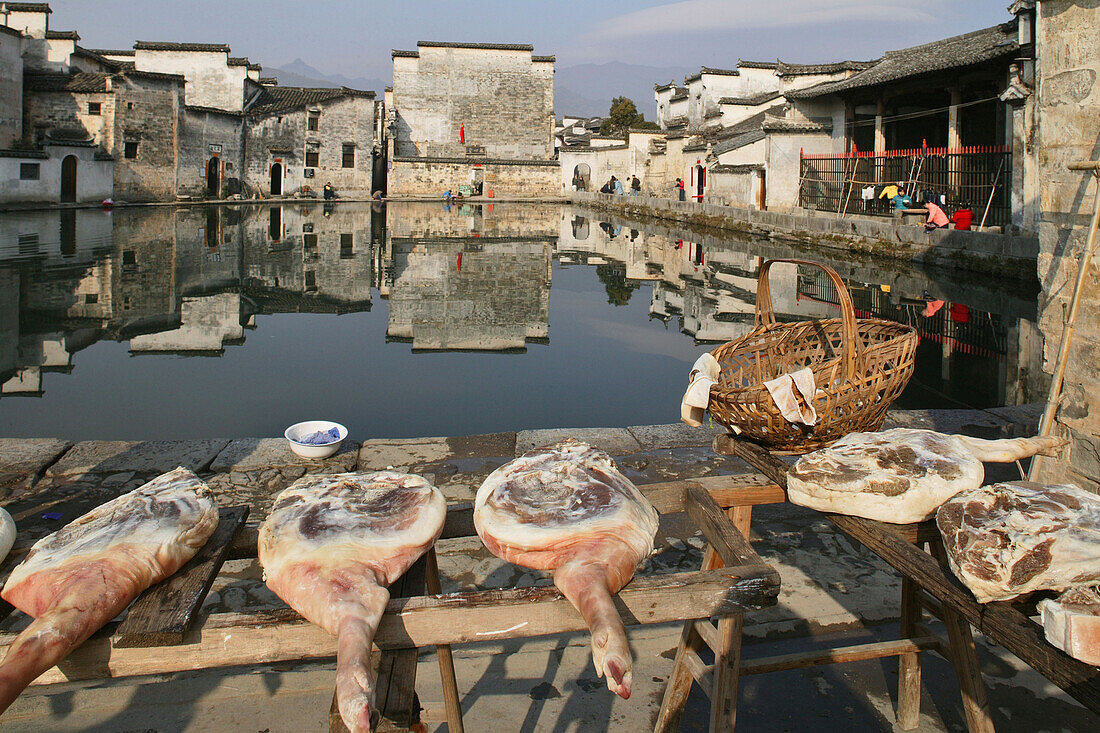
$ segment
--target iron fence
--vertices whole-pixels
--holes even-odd
[[[978,228],[984,217],[986,226],[1007,226],[1011,220],[1012,155],[1007,146],[976,146],[957,148],[921,148],[876,152],[854,152],[846,154],[801,154],[799,205],[804,208],[835,212],[890,216],[894,208],[890,201],[881,197],[884,187],[901,183],[912,198],[912,208],[919,208],[929,196],[945,196],[947,215],[967,203],[974,212],[974,227]],[[864,199],[863,191],[873,187],[873,199]]]

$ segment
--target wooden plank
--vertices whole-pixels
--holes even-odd
[[[718,619],[719,645],[714,649],[715,659],[712,675],[710,733],[726,733],[734,730],[737,712],[739,674],[741,659],[741,646],[743,622],[743,614],[737,614]]]
[[[718,630],[709,619],[700,619],[692,622],[695,631],[709,648],[713,650],[717,648],[719,643],[719,639]]]
[[[438,645],[436,649],[440,671],[449,733],[464,733],[461,704],[459,696],[451,646],[447,645]],[[439,574],[437,557],[433,546],[427,553],[426,574],[426,587],[429,593],[440,596],[442,590]]]
[[[912,652],[900,654],[899,662],[898,705],[897,720],[899,728],[903,730],[913,730],[919,725],[921,688],[921,662],[919,654]],[[916,635],[916,628],[921,615],[918,587],[908,576],[902,576],[900,619],[900,632],[903,639],[910,639]]]
[[[696,683],[710,696],[712,692],[713,666],[704,663],[698,653],[694,648],[689,647],[685,649],[683,660],[684,665]]]
[[[703,643],[694,622],[689,621],[684,624],[674,659],[673,670],[667,682],[658,716],[655,724],[654,733],[679,733],[683,713],[693,680],[693,675],[686,660],[688,653],[694,653],[696,659]]]
[[[727,567],[750,564],[758,564],[763,562],[755,552],[749,543],[707,491],[691,485],[688,489],[687,513],[694,523],[700,528],[710,545],[722,560]]]
[[[419,703],[415,694],[417,652],[416,648],[383,649],[379,666],[379,674],[376,690],[376,705],[383,719],[398,728],[409,728],[419,722]],[[402,577],[390,587],[391,597],[406,597],[419,596],[424,593],[427,562],[426,556],[421,556]]]
[[[227,555],[231,539],[244,522],[249,512],[249,506],[219,508],[219,524],[207,542],[192,559],[173,575],[145,591],[134,603],[112,639],[115,648],[166,646],[182,643],[184,635],[191,627],[195,614],[205,599]]]
[[[720,455],[729,455],[738,457],[745,461],[785,491],[787,486],[786,479],[788,465],[771,454],[764,448],[757,444],[738,438],[729,434],[720,434],[715,437],[712,444],[713,450]]]
[[[287,607],[266,612],[211,614],[200,629],[188,633],[183,643],[168,654],[155,648],[111,649],[108,637],[111,625],[69,655],[64,663],[65,673],[55,668],[44,673],[35,684],[47,684],[68,680],[106,678],[304,659],[330,659],[335,655],[336,638],[303,620]],[[449,594],[436,597],[392,598],[374,640],[380,648],[407,648],[539,636],[554,633],[588,631],[587,623],[568,601],[552,586]],[[699,572],[676,573],[636,578],[614,598],[625,625],[653,624],[723,615],[774,605],[779,587],[778,574],[766,564]],[[4,653],[16,635],[0,634],[0,654]]]
[[[931,595],[959,614],[961,618],[1013,653],[1090,710],[1100,713],[1100,669],[1072,658],[1046,641],[1041,627],[1005,602],[978,603],[968,589],[933,558],[915,547],[886,525],[862,518],[831,514],[825,514],[838,528],[873,551],[901,573],[910,577]]]
[[[764,657],[741,661],[741,675],[761,674],[808,667],[888,657],[937,649],[940,641],[934,634],[907,639],[842,646],[819,650]]]

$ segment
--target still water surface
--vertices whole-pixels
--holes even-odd
[[[910,407],[987,407],[1030,400],[1037,355],[1034,322],[1037,284],[998,283],[867,260],[835,261],[837,255],[604,218],[567,206],[504,204],[477,206],[395,203],[380,209],[351,204],[170,208],[5,214],[0,223],[0,436],[55,436],[73,439],[163,439],[278,435],[288,423],[320,417],[343,422],[355,439],[467,434],[546,427],[623,426],[677,421],[688,368],[701,352],[744,333],[752,326],[757,269],[765,257],[794,256],[831,261],[850,285],[859,312],[911,323],[922,332],[916,376],[900,405]],[[814,269],[784,264],[773,269],[773,297],[782,319],[833,317],[838,311],[829,281]]]

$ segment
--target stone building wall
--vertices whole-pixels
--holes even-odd
[[[210,161],[216,159],[220,172],[220,191],[206,193],[218,197],[249,190],[240,182],[244,166],[243,137],[244,118],[240,114],[228,113],[213,109],[198,109],[187,106],[181,116],[178,150],[179,170],[177,192],[182,195],[201,196],[207,188],[207,172]]]
[[[265,195],[271,195],[272,166],[277,163],[282,166],[282,194],[288,195],[306,186],[319,193],[327,181],[342,195],[366,196],[372,192],[376,115],[377,105],[373,99],[365,96],[348,96],[297,109],[247,119],[245,177],[251,187]],[[307,178],[305,162],[306,150],[309,144],[316,144],[318,149],[318,165],[311,168],[313,175]],[[354,145],[354,166],[343,167],[343,149],[346,144]],[[317,131],[308,131],[308,117],[312,110],[320,111]]]
[[[393,59],[393,102],[395,110],[395,155],[440,158],[465,156],[467,146],[482,146],[489,158],[518,159],[550,159],[553,154],[554,106],[553,61],[533,61],[530,46],[518,50],[489,47],[470,48],[420,45],[416,55],[396,53]]]
[[[23,126],[26,136],[42,141],[49,130],[83,131],[96,144],[106,151],[113,149],[115,126],[115,101],[113,93],[105,91],[94,92],[44,91],[28,89],[24,93],[23,116]],[[100,112],[95,114],[89,111],[91,104],[99,104]]]
[[[23,72],[23,62],[21,54],[21,35],[0,27],[0,149],[8,148],[22,136]]]
[[[153,50],[142,48],[139,42],[135,47],[134,59],[135,67],[139,70],[181,75],[186,78],[185,99],[187,105],[209,107],[232,111],[240,111],[244,108],[247,71],[247,66],[228,66],[228,49],[215,51],[167,50]]]
[[[388,178],[388,196],[412,195],[440,197],[448,188],[456,191],[460,185],[471,185],[480,169],[485,193],[494,192],[495,197],[511,196],[518,197],[561,195],[560,168],[558,161],[520,163],[512,161],[486,161],[478,164],[465,160],[421,160],[400,158],[392,160]]]
[[[1038,3],[1037,36],[1037,153],[1040,183],[1040,209],[1038,274],[1042,287],[1039,324],[1045,338],[1045,370],[1052,374],[1060,345],[1064,316],[1078,275],[1077,264],[1087,238],[1098,182],[1089,172],[1067,170],[1068,163],[1100,158],[1100,55],[1100,4],[1075,0],[1044,0]],[[1095,491],[1100,490],[1100,259],[1094,257],[1084,287],[1073,346],[1069,356],[1056,430],[1071,440],[1062,460],[1045,459],[1041,478],[1045,481],[1068,480]]]
[[[441,204],[434,202],[391,202],[385,208],[386,232],[391,238],[446,238],[479,235],[483,237],[539,237],[552,238],[557,231],[560,207],[548,204],[511,202],[499,206],[484,202],[452,207],[451,213],[441,212]]]
[[[47,145],[45,154],[18,156],[0,156],[0,201],[18,203],[56,203],[60,200],[62,160],[71,155],[77,158],[77,182],[76,201],[88,203],[98,203],[112,195],[114,161],[97,159],[95,147],[89,146]],[[30,180],[21,179],[21,164],[38,165],[37,178]]]
[[[177,149],[182,103],[182,86],[178,81],[137,77],[114,77],[111,101],[113,130],[110,139],[110,146],[105,148],[114,157],[114,196],[121,200],[145,202],[171,200],[175,197],[177,185]],[[127,157],[127,144],[131,144],[132,157]]]

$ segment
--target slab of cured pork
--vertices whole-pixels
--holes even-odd
[[[606,678],[609,689],[624,698],[629,698],[632,679],[632,659],[624,627],[611,598],[631,579],[638,564],[652,552],[659,514],[631,482],[621,474],[608,454],[579,442],[568,440],[527,453],[490,474],[479,490],[475,500],[474,521],[477,532],[489,550],[502,559],[529,568],[553,571],[554,584],[583,616],[591,631],[594,666],[598,675]]]
[[[1064,443],[1064,439],[1052,437],[987,440],[958,435],[948,435],[927,430],[898,428],[879,432],[849,434],[828,447],[802,456],[788,472],[788,495],[790,502],[822,511],[858,516],[885,522],[902,524],[922,521],[931,517],[942,503],[961,491],[981,486],[984,476],[983,462],[1009,462],[1055,449]]]
[[[1100,584],[1094,584],[1074,586],[1055,599],[1043,600],[1038,604],[1046,637],[1049,642],[1075,658],[1095,666],[1100,666]]]
[[[974,594],[979,602],[1010,599],[1026,593],[1041,590],[1061,591],[1078,584],[1100,581],[1100,498],[1071,485],[1044,485],[1012,482],[993,484],[964,492],[944,504],[937,513],[936,519],[952,570]]]
[[[171,575],[195,555],[218,526],[218,509],[207,484],[182,466],[100,506],[37,542],[9,577],[0,596],[35,620],[14,640],[0,666],[0,713],[7,708],[27,685],[125,609],[141,592]]]
[[[338,637],[336,694],[341,718],[353,733],[372,730],[376,673],[370,660],[373,638],[390,597],[387,587],[400,577],[432,546],[441,533],[446,515],[446,500],[434,486],[420,476],[383,471],[303,477],[277,496],[272,511],[259,530],[258,552],[268,586],[301,616]]]

